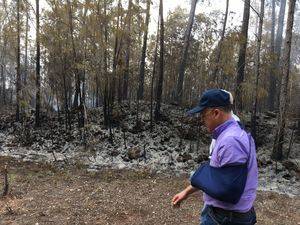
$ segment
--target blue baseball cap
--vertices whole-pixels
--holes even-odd
[[[199,102],[197,106],[194,108],[188,111],[187,114],[190,116],[194,114],[203,112],[203,110],[207,108],[218,107],[222,107],[229,106],[233,104],[233,101],[231,93],[227,91],[220,89],[208,89],[210,90],[205,91],[201,97]]]

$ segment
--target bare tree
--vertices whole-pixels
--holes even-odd
[[[24,61],[25,65],[24,70],[23,79],[24,87],[27,83],[28,71],[28,40],[29,24],[29,12],[30,14],[29,10],[28,3],[26,3],[26,17],[25,38],[25,57]]]
[[[240,44],[238,61],[237,66],[237,76],[236,81],[235,98],[235,102],[236,110],[242,110],[242,105],[243,107],[242,100],[242,84],[244,80],[244,71],[245,67],[246,51],[247,47],[248,31],[250,12],[250,0],[245,0],[244,4],[243,23],[242,21],[241,37]]]
[[[21,84],[20,65],[20,34],[21,30],[20,23],[20,0],[17,0],[16,5],[17,3],[17,61],[16,80],[16,121],[20,121],[20,98]]]
[[[281,86],[279,107],[278,122],[275,139],[273,148],[272,157],[273,159],[280,160],[283,158],[282,148],[283,146],[285,131],[287,112],[289,99],[288,98],[288,89],[290,76],[290,55],[291,49],[292,33],[294,20],[294,16],[295,6],[296,0],[290,0],[289,5],[287,23],[286,30],[285,43],[282,61],[283,64]]]
[[[278,109],[279,99],[278,99],[280,94],[277,90],[278,88],[280,92],[280,86],[279,88],[281,76],[280,75],[280,69],[281,59],[280,61],[281,55],[282,44],[283,38],[283,34],[284,20],[286,4],[286,0],[281,0],[280,10],[279,12],[278,19],[278,23],[276,35],[275,44],[275,53],[274,70],[276,81],[274,89],[273,88],[270,94],[273,101],[272,101],[274,105],[270,108],[277,109]]]
[[[105,18],[104,27],[104,43],[105,41],[104,49],[103,68],[104,78],[104,82],[103,105],[104,122],[105,126],[108,126],[109,124],[110,119],[109,118],[109,114],[108,107],[109,109],[108,103],[109,103],[108,99],[109,95],[109,88],[108,69],[108,49],[107,51],[108,45],[108,33],[107,10],[107,1],[105,0],[104,3],[104,14]],[[113,66],[113,76],[115,76],[116,64],[116,53],[114,53]],[[115,49],[118,43],[118,35],[116,35],[115,40]],[[120,6],[120,2],[119,0],[118,7],[118,13],[119,11]],[[119,26],[119,22],[118,21],[117,26]],[[118,18],[119,20],[119,15]]]
[[[126,19],[126,24],[127,28],[126,33],[126,44],[125,63],[125,67],[123,81],[123,99],[127,100],[128,96],[128,84],[130,69],[130,55],[131,37],[131,31],[132,13],[132,0],[129,0],[128,5],[128,7]]]
[[[139,124],[139,112],[140,100],[143,99],[144,95],[144,88],[145,70],[145,64],[147,45],[148,29],[150,18],[150,7],[151,1],[149,0],[147,0],[146,16],[145,23],[142,51],[139,72],[139,84],[137,94],[137,120],[136,122],[138,126]]]
[[[84,33],[82,42],[84,43],[83,52],[83,65],[84,63],[83,69],[81,81],[82,83],[82,90],[80,96],[81,96],[80,101],[80,111],[78,121],[79,119],[79,127],[84,127],[85,123],[85,107],[86,89],[85,85],[86,75],[86,63],[85,63],[87,56],[87,28],[88,30],[87,23],[87,19],[88,5],[90,4],[90,0],[85,0],[84,12],[83,19],[83,25]]]
[[[72,5],[70,1],[71,0],[67,0],[68,14],[68,22],[70,34],[71,41],[72,55],[73,70],[75,74],[75,92],[73,104],[73,108],[79,107],[78,106],[78,99],[80,99],[81,98],[80,93],[80,78],[79,73],[77,67],[77,55],[74,37],[74,33],[73,16]]]
[[[40,125],[40,35],[39,31],[40,27],[39,18],[39,0],[36,0],[36,101],[35,120],[35,124],[38,128]]]
[[[4,69],[4,65],[5,64],[1,63],[1,82],[2,80],[1,85],[1,101],[0,101],[4,106],[6,102],[6,91],[5,78]]]
[[[116,85],[116,80],[118,65],[120,62],[121,51],[123,43],[123,36],[120,31],[121,31],[122,23],[123,18],[121,13],[122,11],[122,4],[121,0],[118,1],[117,12],[117,25],[115,33],[114,49],[113,58],[113,66],[112,77],[110,81],[109,95],[110,95],[112,106],[114,102],[115,89]],[[122,82],[120,76],[117,77],[119,77],[118,82],[118,87],[117,92],[118,96],[118,100],[120,103],[122,96]]]
[[[269,86],[268,105],[268,109],[271,111],[275,110],[274,109],[274,105],[275,95],[273,91],[276,89],[276,80],[274,72],[275,71],[274,66],[275,68],[275,63],[274,59],[275,53],[275,0],[272,0],[272,7],[271,22],[272,20],[271,29],[271,34],[270,49],[270,53],[272,61],[272,65],[270,66],[269,73],[269,79],[270,81]]]
[[[187,28],[185,33],[183,50],[180,63],[179,65],[177,83],[175,95],[175,101],[179,103],[181,102],[182,98],[183,90],[183,86],[185,71],[188,53],[188,51],[190,43],[190,38],[193,25],[194,21],[195,12],[197,3],[197,0],[192,0],[191,6],[188,23]]]
[[[164,78],[164,27],[163,8],[163,0],[160,0],[159,12],[160,30],[160,42],[159,69],[159,74],[157,82],[156,93],[156,104],[154,116],[155,120],[159,120],[160,118],[160,111],[162,95],[162,91]]]
[[[140,65],[139,78],[139,86],[137,96],[138,100],[143,99],[144,95],[144,86],[145,68],[145,62],[147,46],[148,29],[150,18],[150,6],[151,2],[152,1],[148,0],[147,1],[146,15],[144,32],[143,43],[142,52]]]
[[[67,130],[71,130],[71,121],[69,107],[67,84],[66,72],[66,67],[67,62],[66,61],[66,57],[64,56],[62,57],[61,58],[62,64],[61,68],[61,72],[63,76],[63,81],[64,97],[64,101],[65,119],[65,129]],[[61,49],[62,49],[61,45],[60,48]]]
[[[264,12],[265,0],[261,0],[260,6],[259,25],[257,37],[257,47],[256,51],[255,68],[255,72],[256,76],[254,90],[254,97],[252,109],[251,120],[251,131],[252,135],[256,141],[256,129],[257,125],[256,121],[257,111],[258,91],[258,86],[260,74],[260,54],[261,50],[262,30],[263,26]]]
[[[157,70],[157,57],[158,51],[159,35],[159,31],[160,23],[158,19],[157,28],[156,38],[154,54],[153,67],[151,80],[150,93],[150,130],[152,133],[153,129],[153,97],[154,81],[156,74]]]
[[[226,8],[224,16],[223,28],[221,32],[220,39],[218,45],[216,54],[216,58],[213,72],[212,73],[212,81],[216,83],[218,87],[218,79],[220,79],[220,77],[218,75],[220,68],[220,63],[222,48],[223,41],[225,36],[226,27],[228,14],[229,2],[229,0],[226,0]]]
[[[6,47],[7,43],[7,38],[5,34],[3,36],[3,45],[1,55],[0,61],[1,65],[1,94],[0,98],[1,98],[0,102],[4,105],[6,104],[6,84],[5,67],[6,67],[5,62]]]

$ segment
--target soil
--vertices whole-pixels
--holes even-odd
[[[33,224],[37,225],[44,224],[101,224],[114,225],[161,224],[172,225],[183,224],[194,225],[199,224],[199,214],[203,204],[200,192],[193,195],[183,203],[180,208],[172,208],[171,203],[172,196],[189,184],[186,176],[173,176],[165,174],[155,174],[146,170],[135,171],[131,170],[119,170],[105,169],[95,172],[89,172],[79,164],[62,169],[49,164],[19,161],[10,157],[0,157],[0,167],[8,165],[10,190],[9,195],[0,199],[0,224]],[[255,205],[259,225],[291,225],[300,224],[300,197],[298,196],[292,198],[286,195],[265,191],[259,191]]]

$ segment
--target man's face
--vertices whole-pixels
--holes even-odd
[[[220,109],[214,108],[206,108],[200,115],[200,119],[203,124],[207,129],[209,133],[212,133],[216,127],[220,124],[220,120],[222,115],[222,111]]]

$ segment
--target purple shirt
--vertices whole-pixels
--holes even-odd
[[[246,163],[249,155],[248,168],[248,173],[247,180],[244,191],[238,203],[234,204],[223,202],[213,198],[208,195],[204,193],[204,200],[206,205],[210,205],[228,210],[231,210],[241,212],[246,212],[252,208],[254,201],[256,197],[256,191],[258,184],[258,171],[256,157],[256,152],[254,144],[251,147],[252,150],[250,151],[249,139],[247,134],[244,130],[240,128],[239,124],[232,118],[215,128],[213,133],[213,137],[216,141],[211,157],[210,161],[210,165],[214,167],[221,167],[227,164],[234,163]]]

